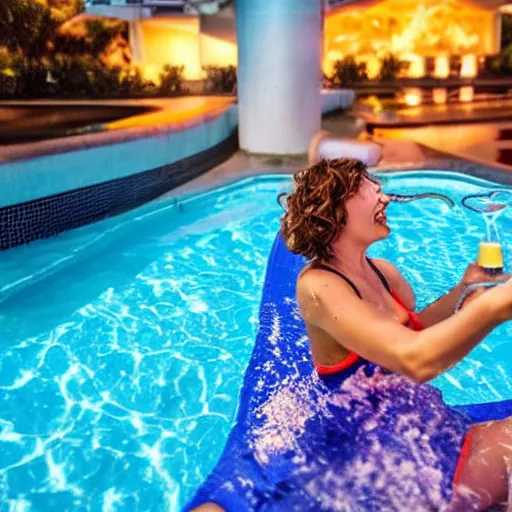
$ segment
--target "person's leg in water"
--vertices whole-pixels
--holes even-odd
[[[472,510],[482,511],[496,504],[512,500],[512,496],[509,497],[509,481],[512,477],[508,469],[512,469],[512,417],[503,420],[487,422],[473,426],[469,455],[462,464],[459,479],[455,486],[453,499],[446,511],[454,512]],[[471,501],[471,508],[468,508],[468,501]],[[512,510],[510,502],[508,510]]]
[[[509,482],[512,486],[512,417],[499,421],[493,421],[476,425],[472,429],[472,434],[469,455],[462,464],[459,478],[453,493],[453,500],[442,512],[458,512],[483,511],[496,504],[506,502],[509,495]],[[225,512],[222,508],[214,503],[206,503],[190,512]],[[512,495],[509,499],[510,502],[507,510],[512,511]]]
[[[196,508],[191,511],[192,512],[225,512],[223,508],[216,504],[212,502],[208,502],[208,503],[203,504]]]

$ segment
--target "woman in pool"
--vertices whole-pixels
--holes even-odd
[[[449,436],[436,445],[428,445],[435,455],[437,467],[442,469],[441,494],[448,505],[446,510],[469,510],[467,500],[470,496],[472,510],[483,510],[508,498],[508,458],[512,453],[512,419],[483,424],[472,424],[470,419],[444,404],[439,393],[427,403],[419,398],[427,382],[459,362],[498,325],[512,318],[512,280],[470,297],[459,312],[453,313],[465,285],[491,279],[475,263],[469,266],[460,282],[455,288],[419,313],[414,313],[415,299],[412,289],[396,267],[388,261],[368,258],[366,252],[371,244],[388,236],[390,232],[385,213],[389,200],[361,162],[348,158],[321,162],[295,175],[295,189],[287,198],[288,207],[282,223],[283,238],[291,251],[306,257],[310,260],[299,276],[296,290],[299,307],[305,321],[315,368],[324,381],[339,388],[356,373],[371,381],[370,386],[388,386],[393,378],[392,402],[397,403],[404,393],[408,393],[404,411],[416,430],[426,438],[426,427],[437,409]],[[396,420],[377,420],[382,445],[394,444],[406,460],[411,447],[395,436]],[[356,414],[347,421],[358,422]],[[368,402],[368,409],[376,406]]]

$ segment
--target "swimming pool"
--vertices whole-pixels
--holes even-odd
[[[0,253],[1,286],[6,295],[0,306],[2,350],[0,357],[0,510],[81,510],[179,510],[216,463],[231,428],[237,405],[237,397],[256,333],[259,299],[267,258],[283,212],[275,199],[278,193],[289,188],[290,177],[268,176],[246,180],[210,193],[148,207],[56,238]],[[393,236],[372,248],[372,255],[390,258],[409,278],[417,294],[420,308],[454,285],[469,262],[475,258],[478,242],[485,232],[483,219],[459,206],[461,197],[495,185],[454,174],[423,172],[391,175],[385,189],[398,193],[441,192],[458,202],[454,210],[435,199],[389,206],[388,217]],[[489,336],[466,360],[435,381],[451,404],[512,398],[508,375],[512,375],[512,330],[506,324]],[[512,211],[501,215],[499,222],[506,254],[511,244]]]

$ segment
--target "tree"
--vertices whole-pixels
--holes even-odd
[[[504,49],[512,44],[512,15],[508,14],[502,14],[502,35],[501,48]]]
[[[83,0],[45,0],[46,3],[52,14],[52,18],[57,22],[61,24],[65,22],[80,13],[84,11],[84,5]]]
[[[58,26],[69,17],[73,16],[83,8],[82,0],[0,0],[0,45],[6,46],[11,52],[20,52],[29,57],[39,58],[47,53]]]

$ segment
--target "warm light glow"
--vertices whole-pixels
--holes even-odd
[[[474,90],[473,86],[465,86],[460,88],[459,93],[459,100],[462,102],[469,102],[473,101],[474,95]]]
[[[461,62],[461,67],[460,76],[463,78],[472,78],[476,77],[477,73],[477,60],[476,55],[473,54],[463,55]]]
[[[160,79],[160,74],[162,70],[161,68],[155,65],[147,64],[146,65],[142,65],[140,68],[142,71],[144,77],[148,80],[158,83]]]
[[[202,66],[213,65],[222,66],[237,65],[237,49],[235,43],[200,33],[200,22],[198,17],[183,17],[171,16],[140,20],[144,49],[143,53],[144,57],[140,64],[146,78],[158,82],[160,73],[165,65],[171,65],[184,66],[184,78],[188,80],[198,80],[206,77]]]
[[[447,89],[445,88],[434,88],[432,92],[432,96],[434,104],[442,104],[446,103],[448,98]]]
[[[423,56],[412,54],[402,56],[405,60],[409,62],[409,67],[406,75],[410,78],[423,78],[425,75],[425,60]]]
[[[424,57],[459,55],[489,55],[495,53],[495,44],[496,36],[495,11],[478,8],[469,1],[459,0],[421,0],[417,2],[401,0],[386,0],[377,3],[367,2],[350,2],[328,12],[325,21],[324,59],[323,66],[325,72],[332,68],[333,61],[351,55],[362,59],[363,55],[375,60],[380,59],[391,52],[401,59],[411,62],[409,77],[420,77],[425,75],[425,65],[412,56]],[[443,78],[449,75],[448,64],[444,60],[439,63],[438,77]],[[372,71],[377,67],[372,63]]]
[[[361,55],[355,60],[359,63],[363,62],[366,63],[366,67],[368,78],[372,79],[376,78],[379,74],[381,66],[380,60],[374,55]]]
[[[192,17],[168,17],[141,20],[144,43],[144,60],[142,64],[146,77],[157,81],[160,72],[165,65],[184,65],[184,78],[191,80],[203,78],[203,74],[200,57],[199,32],[199,19]]]
[[[449,67],[449,58],[444,55],[440,55],[435,57],[435,61],[434,78],[448,78],[450,70]]]
[[[405,88],[404,91],[404,100],[407,105],[412,107],[420,105],[422,102],[423,97],[423,93],[421,89],[417,88]]]
[[[201,55],[201,62],[203,66],[210,65],[225,66],[232,65],[237,66],[237,48],[236,44],[217,38],[203,34],[200,35]]]

